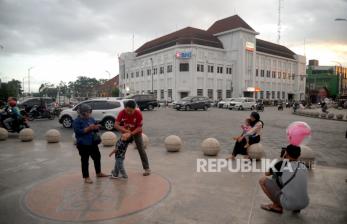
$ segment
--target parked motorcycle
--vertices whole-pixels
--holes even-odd
[[[35,120],[33,119],[38,119],[47,118],[51,120],[55,119],[53,118],[55,117],[52,109],[48,109],[40,107],[36,105],[32,107],[28,115],[28,119],[31,121]]]
[[[282,110],[283,112],[283,103],[279,103],[278,106],[278,111]]]
[[[257,102],[256,105],[256,111],[259,112],[259,111],[263,112],[264,110],[264,104],[260,102]]]
[[[26,110],[21,110],[20,113],[23,116],[20,118],[16,119],[12,122],[10,124],[11,129],[9,130],[4,124],[4,120],[11,117],[12,116],[12,112],[10,108],[9,110],[6,111],[2,113],[1,112],[0,127],[7,129],[10,132],[15,132],[19,133],[22,129],[30,127],[28,123],[28,114],[24,111]]]

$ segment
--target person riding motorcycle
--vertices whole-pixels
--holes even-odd
[[[11,131],[11,124],[16,121],[22,118],[22,116],[18,107],[17,106],[17,101],[14,99],[12,99],[9,103],[8,114],[9,112],[10,117],[6,118],[3,123],[7,130]]]

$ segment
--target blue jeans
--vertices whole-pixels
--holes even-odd
[[[112,171],[112,175],[117,177],[118,175],[119,177],[119,172],[123,177],[127,177],[127,174],[124,168],[124,157],[122,158],[123,157],[119,157],[117,158],[116,156],[116,160],[114,168]]]

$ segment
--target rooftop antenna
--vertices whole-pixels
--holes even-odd
[[[278,32],[277,44],[280,44],[281,32],[281,6],[282,0],[278,0],[278,27],[277,34]]]
[[[134,34],[133,32],[132,39],[132,51],[134,51]]]

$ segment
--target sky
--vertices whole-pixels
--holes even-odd
[[[5,82],[14,78],[25,82],[24,90],[28,92],[28,69],[30,68],[31,92],[37,91],[41,83],[57,84],[61,81],[73,81],[80,75],[105,79],[118,74],[118,54],[135,50],[147,41],[188,26],[204,29],[208,28],[214,21],[237,14],[242,18],[255,30],[260,33],[257,38],[277,42],[278,0],[167,0],[0,0],[0,79]],[[347,21],[333,21],[337,18],[347,18],[347,0],[282,0],[281,15],[281,43],[298,54],[306,55],[307,59],[318,59],[321,65],[332,65],[341,64],[347,67]]]

